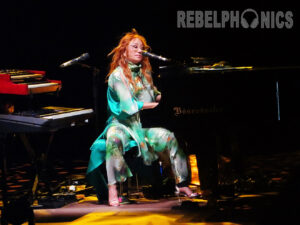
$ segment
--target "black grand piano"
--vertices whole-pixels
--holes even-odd
[[[242,154],[261,151],[270,152],[282,147],[285,141],[291,142],[292,136],[288,136],[300,122],[300,108],[298,103],[300,82],[300,66],[281,66],[259,67],[244,65],[233,66],[224,61],[214,61],[204,58],[198,57],[187,63],[178,63],[160,66],[156,84],[162,93],[162,101],[160,105],[160,118],[161,124],[174,132],[188,154],[197,154],[200,179],[202,189],[208,189],[217,192],[218,180],[218,167],[220,156],[227,156],[233,162],[236,173],[243,173],[243,168]]]

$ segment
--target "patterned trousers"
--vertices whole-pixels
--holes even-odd
[[[179,146],[177,140],[172,132],[166,129],[162,128],[143,128],[148,149],[151,153],[156,155],[163,164],[163,167],[171,165],[171,167],[177,183],[180,183],[186,181],[188,177],[188,171],[187,166],[186,157],[183,151]],[[133,176],[124,158],[124,147],[132,140],[130,135],[124,128],[116,126],[111,126],[107,132],[106,137],[106,166],[108,181],[108,185],[116,184],[114,183],[119,182],[124,182],[128,177]]]

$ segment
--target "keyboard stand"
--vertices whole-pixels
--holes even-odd
[[[1,162],[2,180],[1,178],[2,200],[3,204],[1,218],[1,224],[6,225],[16,218],[15,211],[16,213],[17,208],[26,206],[28,207],[24,210],[28,212],[25,217],[19,218],[21,222],[20,224],[28,221],[28,225],[34,225],[34,215],[32,207],[34,202],[37,198],[37,193],[39,181],[42,174],[46,174],[47,166],[47,160],[51,147],[54,137],[54,132],[50,132],[47,145],[45,151],[43,151],[39,157],[36,153],[30,142],[26,133],[20,133],[18,134],[31,160],[31,163],[34,168],[34,175],[32,180],[31,189],[27,194],[13,201],[8,201],[7,190],[7,157],[6,153],[9,145],[8,140],[12,133],[0,133],[0,144],[1,142],[0,151]],[[50,195],[52,192],[51,188],[46,179],[44,181],[49,189]]]
[[[8,223],[17,224],[21,224],[27,221],[29,225],[34,225],[34,215],[32,207],[31,208],[32,202],[32,193],[26,195],[21,198],[14,200],[8,202],[7,189],[7,157],[6,153],[8,145],[8,139],[10,134],[4,133],[0,133],[0,139],[1,147],[0,145],[1,163],[1,168],[2,174],[1,178],[2,200],[3,204],[1,216],[1,225],[8,225]],[[21,209],[23,213],[19,213]]]
[[[30,142],[26,133],[21,133],[19,134],[20,138],[22,141],[27,152],[30,157],[32,165],[35,167],[35,176],[34,181],[32,186],[32,190],[33,200],[37,198],[36,194],[39,181],[40,177],[42,177],[42,174],[46,174],[47,168],[48,155],[50,151],[51,147],[54,137],[54,132],[50,132],[50,136],[49,136],[47,145],[45,151],[42,152],[40,157],[36,155],[36,151],[35,151],[30,143]],[[45,185],[50,189],[50,185],[49,184]],[[49,190],[50,194],[53,191]],[[47,183],[47,180],[43,181]]]

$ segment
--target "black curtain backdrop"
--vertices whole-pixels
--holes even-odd
[[[107,60],[106,56],[117,43],[122,34],[134,28],[146,37],[154,52],[174,59],[185,59],[191,56],[214,57],[228,60],[234,63],[269,65],[270,64],[297,64],[296,56],[299,49],[299,11],[295,3],[284,1],[279,4],[266,1],[246,1],[242,3],[232,3],[228,1],[220,3],[216,1],[187,1],[178,2],[172,1],[151,2],[133,1],[28,1],[8,1],[0,3],[1,7],[0,23],[1,27],[1,68],[38,68],[48,70],[55,70],[59,64],[86,52],[91,53],[91,64],[107,69]],[[177,28],[177,10],[214,10],[218,11],[227,10],[237,10],[241,12],[248,8],[258,11],[292,11],[294,23],[292,29],[265,29],[223,28]]]
[[[229,1],[168,1],[98,1],[86,0],[84,1],[1,1],[0,6],[1,11],[0,16],[0,69],[12,68],[46,70],[48,78],[62,80],[63,86],[60,97],[56,99],[57,104],[68,106],[85,107],[93,107],[92,92],[92,80],[91,71],[76,65],[62,69],[58,67],[62,63],[78,56],[85,52],[89,52],[91,57],[85,62],[100,69],[99,102],[103,127],[106,119],[106,86],[104,79],[108,71],[109,59],[107,55],[117,44],[120,37],[126,32],[134,28],[148,40],[153,52],[173,59],[186,60],[193,56],[213,58],[217,60],[226,60],[232,65],[282,66],[299,65],[299,59],[298,55],[300,48],[299,39],[299,5],[291,1],[283,1],[279,3],[268,1],[245,1],[237,3]],[[291,29],[269,29],[219,28],[177,28],[177,10],[214,10],[218,11],[227,10],[237,10],[241,12],[249,8],[259,11],[292,11],[294,24]],[[151,60],[154,72],[158,72],[159,62]]]

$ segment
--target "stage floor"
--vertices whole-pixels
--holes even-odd
[[[218,224],[222,225],[237,224],[258,224],[262,219],[262,208],[258,206],[267,199],[278,194],[276,193],[265,193],[258,195],[237,196],[234,198],[228,199],[219,199],[216,207],[207,207],[207,201],[200,199],[190,200],[186,198],[180,198],[175,197],[166,199],[152,200],[143,198],[134,200],[134,203],[122,205],[118,207],[111,207],[105,204],[99,204],[95,196],[90,196],[76,202],[72,203],[60,208],[50,209],[37,209],[34,211],[36,224],[115,224],[194,224]]]
[[[156,199],[145,198],[141,195],[137,198],[130,198],[131,204],[123,204],[119,207],[111,207],[106,204],[99,204],[93,191],[84,192],[77,195],[75,200],[59,204],[55,207],[54,201],[51,207],[34,207],[35,220],[36,224],[106,224],[218,224],[222,225],[237,224],[255,225],[276,224],[296,224],[298,219],[299,206],[299,173],[300,151],[262,155],[255,155],[247,157],[247,165],[243,177],[236,179],[222,177],[223,181],[220,185],[220,193],[215,204],[208,204],[207,200],[201,199],[191,199],[173,196]],[[67,165],[62,161],[55,161],[53,167],[56,171],[49,181],[53,186],[62,185],[75,181],[78,188],[83,186],[87,161],[76,159]],[[7,180],[9,199],[17,196],[30,186],[29,177],[30,166],[28,163],[14,162],[9,167]],[[47,184],[41,182],[41,189]]]
[[[76,202],[68,204],[60,208],[50,209],[37,209],[34,211],[36,224],[122,224],[151,224],[155,225],[168,224],[216,224],[220,225],[241,224],[251,225],[266,224],[277,224],[280,220],[282,224],[289,224],[292,218],[283,207],[290,207],[282,204],[286,203],[285,199],[280,198],[279,192],[266,192],[266,193],[242,195],[236,196],[231,198],[223,196],[217,200],[215,207],[208,207],[206,200],[200,199],[191,200],[186,198],[179,198],[175,197],[166,199],[152,200],[143,198],[134,200],[134,203],[122,205],[118,207],[111,207],[106,204],[99,204],[95,196],[86,197]]]

